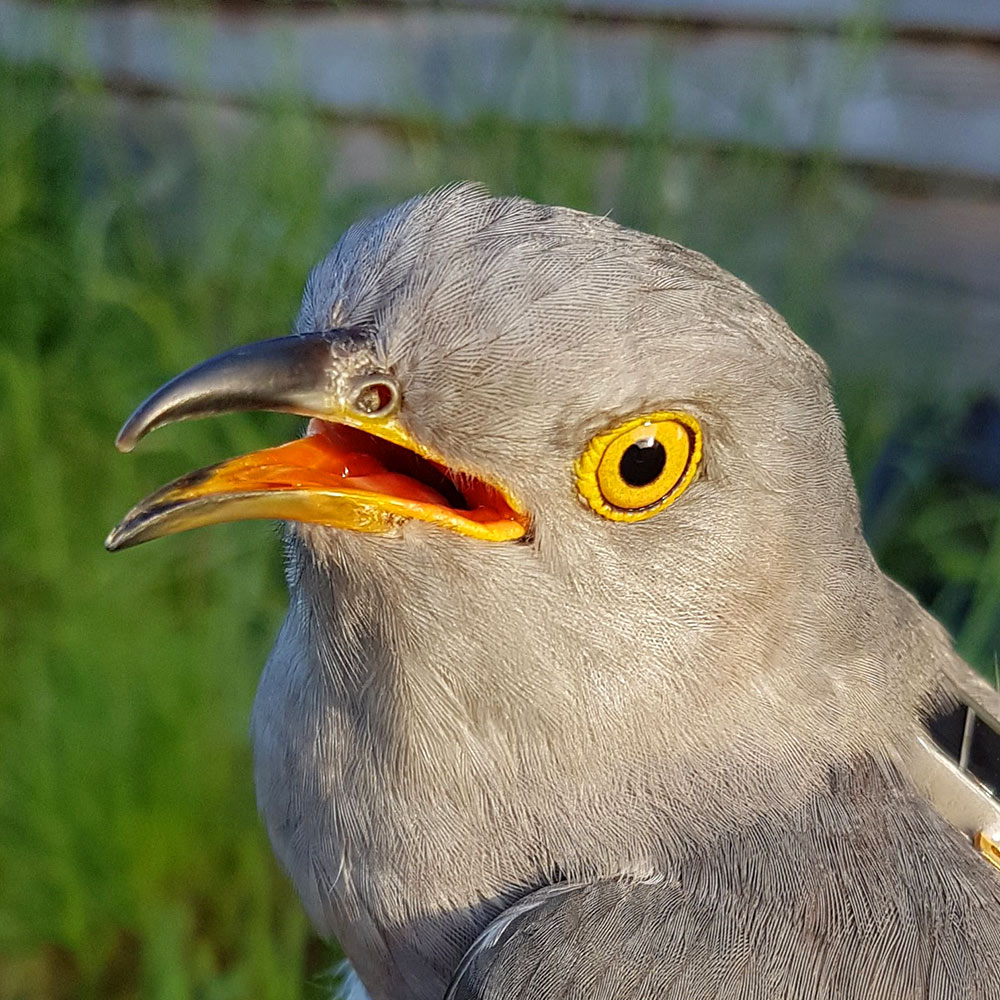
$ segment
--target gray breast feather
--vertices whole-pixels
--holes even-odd
[[[914,1000],[998,1000],[1000,990],[1000,878],[953,829],[900,785],[886,784],[875,767],[833,779],[830,790],[788,821],[770,817],[730,840],[693,850],[669,875],[652,880],[613,880],[546,887],[525,898],[494,921],[467,954],[448,993],[448,1000]]]

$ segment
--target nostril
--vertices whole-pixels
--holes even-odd
[[[350,405],[356,412],[369,417],[385,417],[394,413],[399,409],[400,397],[398,385],[382,376],[368,376],[358,382]]]

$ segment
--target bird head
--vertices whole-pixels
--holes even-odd
[[[860,534],[856,496],[823,363],[751,289],[698,253],[584,213],[489,195],[466,184],[417,198],[351,228],[308,280],[293,335],[235,349],[181,374],[138,408],[119,435],[123,451],[162,423],[241,409],[282,410],[311,418],[304,438],[184,476],[137,505],[107,539],[112,550],[199,525],[248,517],[288,521],[293,630],[302,643],[355,650],[330,656],[356,678],[368,664],[392,664],[419,679],[436,719],[539,718],[555,732],[571,717],[599,742],[624,720],[677,720],[687,746],[720,743],[719,729],[761,734],[762,746],[791,741],[842,746],[890,724],[903,672],[873,625],[872,607],[893,600]]]

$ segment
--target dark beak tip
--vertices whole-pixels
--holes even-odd
[[[126,522],[124,521],[116,525],[108,534],[104,541],[104,547],[109,552],[115,552],[128,545],[129,532],[125,530]]]
[[[129,453],[133,451],[139,441],[145,434],[148,429],[147,423],[142,417],[142,412],[146,405],[145,402],[128,418],[119,431],[115,440],[115,446],[120,453]]]
[[[104,541],[104,547],[108,553],[115,553],[136,546],[146,539],[140,531],[135,530],[135,526],[123,522],[115,527],[108,535]]]
[[[143,528],[146,520],[140,517],[136,517],[136,510],[134,509],[126,514],[124,518],[113,527],[104,540],[104,548],[109,552],[116,552],[133,546],[144,540]]]

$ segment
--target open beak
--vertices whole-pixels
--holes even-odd
[[[104,542],[111,551],[198,526],[242,519],[276,519],[308,522],[365,532],[387,533],[407,520],[423,520],[484,541],[509,541],[524,536],[528,520],[522,507],[504,488],[469,471],[450,467],[441,457],[412,438],[398,418],[399,390],[390,374],[359,372],[343,349],[349,330],[273,339],[236,348],[189,369],[159,389],[134,412],[118,435],[117,448],[129,452],[147,432],[170,422],[242,410],[271,410],[311,417],[305,437],[192,472],[159,489],[129,511]]]

